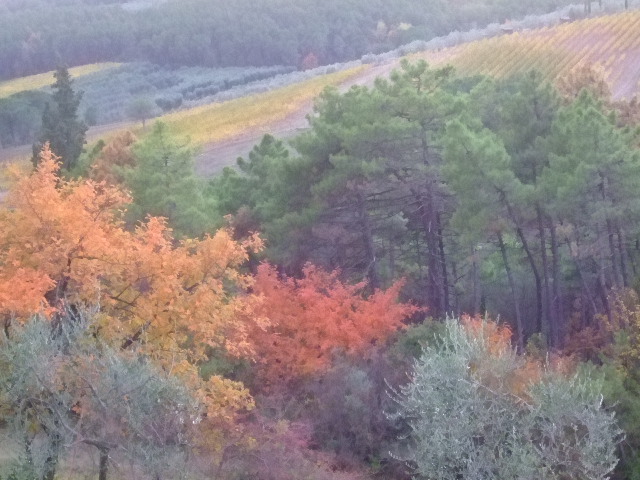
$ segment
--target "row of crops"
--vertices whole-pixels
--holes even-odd
[[[92,65],[71,70],[75,90],[83,93],[79,112],[89,126],[114,123],[129,119],[148,119],[172,112],[189,110],[198,107],[271,91],[319,78],[332,73],[349,71],[361,63],[355,61],[341,64],[323,66],[303,71],[284,66],[243,68],[167,67],[147,63],[107,64]],[[52,71],[48,73],[0,83],[0,149],[31,143],[40,129],[42,113],[54,80]],[[314,90],[316,95],[321,90]]]
[[[640,11],[635,10],[613,15],[571,22],[556,27],[516,32],[498,37],[488,38],[457,46],[440,53],[439,58],[433,57],[433,63],[450,63],[463,73],[470,74],[482,74],[498,77],[503,77],[535,69],[543,73],[549,81],[563,75],[578,65],[584,63],[598,64],[604,69],[608,82],[613,86],[620,82],[622,76],[628,75],[630,68],[640,77],[640,64],[633,58],[640,58]]]

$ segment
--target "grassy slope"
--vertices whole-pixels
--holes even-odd
[[[37,89],[53,84],[53,71],[26,77],[0,82],[0,98],[4,98],[20,92]],[[111,62],[92,64],[71,68],[69,71],[72,77],[77,77],[118,66],[121,64]]]
[[[328,85],[339,85],[362,72],[368,67],[363,66],[313,78],[303,82],[263,93],[168,114],[159,118],[169,125],[174,134],[189,136],[195,144],[204,144],[227,139],[254,128],[263,127],[282,120],[301,109],[322,91]]]
[[[436,52],[426,52],[418,55],[436,65],[451,64],[464,74],[483,74],[501,77],[536,69],[544,73],[548,79],[552,80],[564,74],[582,62],[598,64],[604,68],[615,98],[630,97],[638,93],[638,83],[640,79],[640,11],[635,10],[619,14],[572,22],[549,28],[519,32],[472,42]]]

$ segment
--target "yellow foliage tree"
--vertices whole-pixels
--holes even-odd
[[[253,310],[258,298],[246,293],[253,280],[239,270],[251,250],[261,249],[261,241],[255,236],[240,244],[233,240],[231,232],[222,230],[201,240],[175,241],[162,218],[150,218],[133,232],[125,230],[121,218],[129,198],[127,194],[115,187],[91,180],[66,180],[58,177],[59,159],[45,145],[37,170],[30,175],[17,176],[15,186],[0,209],[0,312],[7,332],[12,321],[23,322],[35,313],[43,313],[54,322],[64,318],[60,313],[71,308],[99,307],[97,333],[110,344],[124,350],[135,347],[170,374],[178,375],[191,384],[208,409],[208,419],[228,422],[238,408],[251,408],[252,400],[241,384],[215,376],[203,383],[197,375],[197,366],[209,347],[222,347],[234,355],[250,354],[247,331],[264,325]]]

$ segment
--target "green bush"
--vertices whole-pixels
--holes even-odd
[[[542,371],[541,378],[532,375],[524,392],[517,388],[514,379],[521,378],[531,364],[512,349],[495,342],[490,330],[484,327],[473,333],[454,320],[447,322],[440,344],[425,347],[423,354],[415,363],[410,382],[393,395],[398,405],[398,412],[391,417],[407,423],[410,441],[404,444],[405,458],[415,469],[416,478],[437,478],[441,480],[479,479],[568,479],[599,480],[608,476],[617,464],[616,445],[622,436],[613,415],[602,408],[602,382],[583,372],[569,377],[547,370]]]

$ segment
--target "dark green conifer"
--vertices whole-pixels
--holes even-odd
[[[87,127],[78,117],[78,109],[82,95],[73,91],[71,78],[66,67],[59,67],[54,74],[56,81],[53,85],[53,102],[47,105],[43,113],[41,134],[33,147],[33,160],[34,166],[38,164],[40,152],[45,143],[49,142],[52,151],[61,158],[62,168],[68,171],[75,166],[86,142],[85,137]]]

